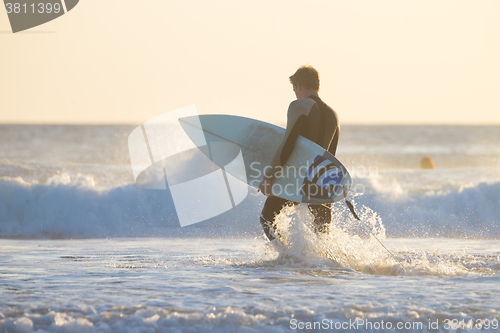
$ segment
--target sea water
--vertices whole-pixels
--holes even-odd
[[[180,227],[169,190],[144,190],[135,185],[128,156],[127,137],[135,126],[76,126],[0,125],[0,332],[404,332],[500,332],[500,126],[343,126],[337,156],[353,175],[353,189],[349,197],[363,222],[354,219],[343,202],[336,203],[332,210],[332,228],[328,234],[316,235],[311,230],[312,216],[305,205],[285,209],[276,221],[282,239],[269,243],[264,236],[258,219],[265,197],[251,189],[247,198],[235,208],[223,214],[192,226]],[[436,170],[421,170],[418,163],[423,156],[431,156],[436,163]],[[377,239],[394,255],[397,261],[384,249]]]

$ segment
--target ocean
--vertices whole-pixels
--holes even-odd
[[[127,137],[136,126],[114,125],[0,125],[0,332],[467,332],[499,332],[500,314],[500,126],[342,126],[337,156],[353,175],[353,187],[349,197],[361,218],[371,231],[398,260],[403,268],[350,213],[344,202],[334,203],[332,211],[332,227],[329,234],[317,235],[311,232],[312,217],[305,205],[287,208],[277,219],[284,242],[267,242],[258,219],[265,197],[251,188],[245,200],[233,209],[203,222],[181,228],[169,190],[146,190],[135,185],[128,154]],[[420,169],[420,161],[426,155],[435,161],[436,169]],[[197,167],[187,159],[185,167]]]

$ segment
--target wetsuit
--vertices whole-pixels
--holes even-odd
[[[287,126],[284,139],[282,143],[279,147],[273,162],[273,167],[268,175],[272,175],[276,166],[285,164],[293,149],[295,143],[299,135],[309,139],[335,155],[339,137],[339,121],[336,112],[322,101],[319,97],[311,95],[309,98],[296,100],[291,103],[288,110],[287,121]],[[269,240],[275,239],[275,218],[285,206],[296,205],[300,203],[273,196],[267,198],[260,216],[260,221],[265,233]],[[326,232],[331,222],[331,204],[326,205],[328,208],[323,205],[315,204],[308,204],[308,208],[314,216],[315,232]]]

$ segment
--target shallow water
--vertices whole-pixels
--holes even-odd
[[[169,190],[145,190],[135,185],[128,158],[127,137],[134,126],[42,126],[0,125],[0,332],[300,332],[304,331],[359,332],[441,332],[498,331],[500,273],[500,126],[343,126],[337,156],[353,174],[354,186],[349,197],[366,226],[354,219],[342,201],[333,205],[331,233],[319,236],[309,231],[312,218],[304,204],[284,211],[277,220],[281,240],[271,243],[265,241],[258,217],[265,198],[251,188],[247,198],[234,209],[198,224],[181,229]],[[419,170],[419,160],[426,155],[433,157],[438,167],[434,170]],[[394,255],[399,263],[369,234],[367,227]],[[186,169],[197,166],[187,162]]]
[[[33,331],[65,332],[70,331],[95,332],[214,332],[259,331],[292,332],[297,328],[325,320],[332,325],[330,331],[338,331],[334,327],[358,319],[378,323],[410,325],[421,323],[424,330],[429,328],[429,322],[439,322],[439,331],[445,331],[446,319],[471,321],[500,319],[498,294],[500,290],[500,251],[500,241],[440,239],[389,239],[384,242],[404,264],[406,273],[393,262],[388,270],[383,263],[391,262],[383,258],[362,272],[343,266],[311,251],[275,251],[273,245],[261,239],[157,238],[129,238],[123,239],[74,240],[0,240],[0,289],[2,294],[0,332]],[[375,331],[358,321],[354,332]],[[374,240],[364,239],[368,244]]]

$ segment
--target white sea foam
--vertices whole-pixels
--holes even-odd
[[[82,238],[128,236],[171,235],[198,236],[202,234],[216,236],[229,235],[233,236],[252,235],[260,231],[258,219],[264,198],[252,189],[246,200],[235,209],[189,228],[180,228],[171,196],[168,190],[144,190],[133,184],[105,187],[97,186],[92,176],[79,174],[71,175],[63,173],[48,178],[46,182],[27,181],[20,177],[0,179],[0,237],[29,238]],[[467,187],[463,186],[453,189],[422,192],[410,192],[394,180],[382,182],[376,179],[357,179],[365,183],[365,193],[351,198],[358,211],[376,212],[382,227],[386,229],[388,237],[455,237],[500,238],[500,226],[497,221],[500,214],[500,182],[490,183],[481,183]],[[351,234],[367,233],[361,223],[355,224],[350,222],[352,218],[343,202],[333,204],[334,222]]]
[[[257,211],[262,198],[253,196],[236,209],[191,227],[180,228],[172,199],[169,192],[164,190],[144,190],[134,184],[105,188],[96,187],[91,176],[78,176],[73,178],[65,174],[49,178],[45,185],[37,182],[27,182],[20,178],[0,178],[0,237],[17,238],[91,238],[135,236],[201,236],[223,236],[229,234],[239,235],[258,230],[258,225],[246,223],[250,218],[242,218],[241,213],[250,216],[247,209],[253,209],[252,215],[258,216]]]
[[[291,241],[278,252],[262,239],[150,238],[75,240],[2,240],[0,262],[2,297],[0,304],[0,332],[245,332],[294,332],[292,319],[302,323],[328,321],[343,323],[358,319],[374,322],[399,322],[422,323],[425,332],[430,320],[439,320],[439,330],[444,333],[445,319],[458,318],[468,321],[500,319],[496,294],[500,269],[498,253],[498,241],[440,240],[411,239],[398,242],[385,241],[404,262],[408,272],[404,274],[369,238],[353,238],[336,231],[333,238],[340,243],[334,247],[321,237],[315,238],[301,222],[309,215],[302,206],[289,211],[279,221],[284,236]],[[317,252],[329,245],[336,257],[329,258]],[[343,331],[362,332],[376,332],[381,330],[361,328]],[[409,258],[403,250],[406,246],[416,251]],[[383,238],[382,230],[377,234]]]
[[[500,319],[498,296],[500,270],[499,241],[499,222],[500,177],[498,147],[499,127],[348,127],[342,127],[338,158],[353,172],[358,165],[376,166],[379,173],[367,178],[356,172],[354,182],[365,186],[364,194],[350,197],[358,213],[370,229],[403,264],[405,272],[350,213],[343,202],[334,204],[332,232],[320,237],[310,231],[312,219],[304,204],[284,212],[277,221],[285,239],[284,245],[266,242],[258,218],[265,197],[251,195],[235,209],[196,225],[180,228],[169,191],[142,190],[133,183],[126,142],[132,126],[28,126],[0,125],[0,239],[0,332],[294,332],[291,320],[304,324],[326,320],[341,324],[358,318],[376,323],[421,322],[429,332],[428,323],[439,320],[438,332],[450,332],[443,327],[447,319],[463,320],[466,326],[458,331],[479,331],[470,324]],[[436,162],[437,170],[418,170],[418,163],[423,153],[432,155]],[[381,332],[364,326],[352,332]]]
[[[485,182],[440,183],[438,187],[434,182],[430,182],[429,188],[416,190],[413,184],[408,188],[402,188],[401,183],[392,178],[387,179],[366,179],[364,183],[366,187],[365,195],[357,196],[355,200],[359,204],[369,207],[380,215],[387,230],[387,235],[391,237],[448,237],[471,238],[500,238],[500,229],[499,219],[500,213],[500,181],[496,180]]]
[[[488,265],[488,260],[497,261],[497,256],[480,258],[474,255],[452,254],[429,250],[416,250],[409,246],[403,246],[399,244],[391,250],[391,242],[385,236],[386,230],[377,214],[369,209],[362,210],[359,217],[365,222],[363,223],[345,214],[350,214],[347,209],[334,209],[334,216],[330,232],[325,234],[314,234],[313,229],[313,216],[305,206],[294,206],[285,208],[276,221],[276,227],[279,238],[257,249],[257,260],[251,265],[268,267],[281,266],[292,267],[296,269],[315,269],[321,271],[335,269],[349,269],[367,274],[382,275],[417,276],[469,276],[489,274],[498,271],[496,264],[492,266]],[[364,229],[357,234],[352,232],[360,226]]]

